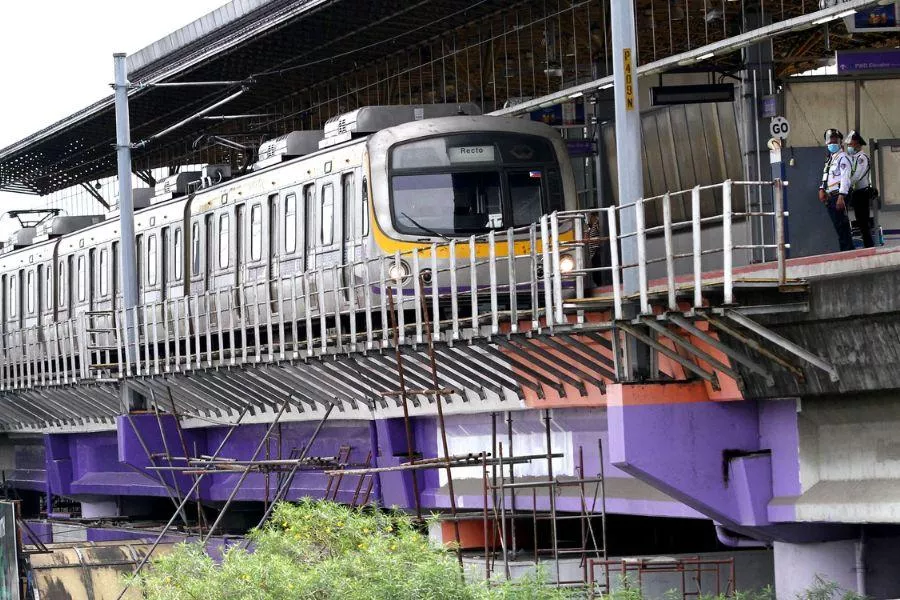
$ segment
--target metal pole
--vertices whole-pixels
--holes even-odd
[[[631,205],[643,197],[643,166],[641,152],[641,127],[636,62],[637,54],[636,49],[634,3],[630,1],[612,2],[610,8],[613,51],[613,72],[614,76],[617,168],[619,195],[618,204],[624,207],[620,216],[621,234],[630,234],[636,231],[636,211],[640,209],[640,205]],[[637,239],[633,236],[622,240],[622,264],[635,265],[637,257]],[[638,286],[638,278],[635,268],[625,269],[624,282],[626,295],[636,293]]]
[[[134,210],[132,189],[130,125],[127,93],[128,89],[126,53],[114,53],[115,84],[116,142],[118,169],[120,226],[120,267],[125,317],[126,357],[132,362],[136,359],[134,309],[137,305],[138,285],[136,261],[134,221]],[[131,396],[127,386],[122,385],[123,402]],[[123,408],[127,409],[131,407],[126,403]]]

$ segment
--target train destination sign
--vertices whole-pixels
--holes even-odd
[[[452,147],[448,149],[448,153],[451,163],[493,162],[495,159],[495,150],[493,145],[480,145],[478,146],[470,146]]]

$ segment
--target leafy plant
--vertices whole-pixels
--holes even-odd
[[[306,500],[296,504],[280,503],[265,526],[251,533],[254,549],[251,553],[235,547],[226,551],[220,564],[216,564],[199,544],[180,544],[169,554],[159,557],[139,576],[138,585],[148,600],[230,600],[236,598],[255,600],[561,600],[572,597],[568,591],[548,586],[546,575],[542,570],[516,581],[487,584],[465,578],[453,552],[442,546],[434,545],[414,527],[412,521],[404,514],[356,509],[328,502]]]

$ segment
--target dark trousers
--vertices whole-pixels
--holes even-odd
[[[851,233],[849,217],[847,211],[847,203],[845,202],[844,210],[839,210],[837,207],[838,194],[830,194],[826,204],[828,212],[838,236],[840,250],[845,251],[854,249]]]
[[[872,234],[872,229],[873,225],[870,213],[871,188],[865,188],[863,189],[854,191],[851,195],[851,201],[854,211],[855,219],[863,240],[864,247],[869,248],[875,246]]]

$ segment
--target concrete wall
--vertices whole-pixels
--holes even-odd
[[[800,422],[800,452],[802,496],[797,504],[797,519],[803,521],[824,521],[854,523],[900,523],[900,442],[896,433],[900,428],[900,404],[894,395],[886,394],[871,397],[847,396],[832,398],[808,399],[801,403]]]

